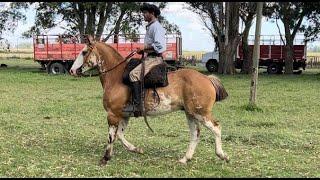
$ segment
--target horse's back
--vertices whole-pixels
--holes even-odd
[[[210,85],[210,79],[205,75],[193,69],[183,68],[185,69],[180,69],[176,71],[170,72],[168,74],[168,78],[169,84],[175,82],[173,81],[178,81],[186,85],[195,85],[200,83],[201,86],[201,82],[202,83]],[[192,84],[189,84],[190,83]]]

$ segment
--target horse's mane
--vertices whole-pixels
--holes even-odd
[[[120,60],[122,60],[124,58],[116,49],[109,45],[105,43],[101,42],[98,43],[101,44],[102,44],[107,48],[111,50],[112,50],[113,53],[115,57],[119,59]]]

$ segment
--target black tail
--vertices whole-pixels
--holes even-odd
[[[228,96],[228,94],[221,82],[218,78],[212,75],[209,75],[208,77],[212,83],[216,91],[216,101],[221,101],[227,98]]]

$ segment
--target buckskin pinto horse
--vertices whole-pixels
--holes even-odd
[[[152,91],[146,91],[145,98],[145,108],[147,116],[154,116],[167,113],[174,111],[181,110],[185,111],[190,132],[190,141],[185,156],[178,161],[184,164],[192,158],[196,147],[200,139],[200,129],[199,124],[202,124],[210,130],[215,136],[215,154],[222,160],[229,162],[229,158],[227,154],[223,152],[221,138],[221,127],[218,121],[213,118],[211,111],[215,102],[225,99],[228,95],[222,84],[218,78],[212,75],[208,76],[204,75],[198,71],[187,68],[168,73],[168,79],[169,85],[165,87],[156,88],[160,98],[160,105],[154,102]],[[128,124],[129,116],[121,110],[129,103],[131,95],[129,87],[122,83],[123,73],[127,63],[123,57],[112,47],[102,42],[97,42],[93,41],[92,37],[89,37],[85,47],[79,55],[70,70],[71,75],[78,76],[80,68],[85,69],[89,69],[94,67],[98,68],[100,73],[99,77],[104,91],[103,98],[103,104],[104,108],[107,112],[107,117],[109,128],[109,137],[105,153],[100,161],[100,165],[105,165],[111,159],[113,152],[113,143],[118,137],[128,151],[139,153],[143,153],[142,149],[135,146],[126,140],[124,136],[124,132]]]

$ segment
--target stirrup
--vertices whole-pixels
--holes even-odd
[[[135,118],[136,117],[142,116],[142,111],[140,110],[139,109],[136,105],[130,104],[128,105],[126,105],[122,110],[122,112],[133,113]]]
[[[142,112],[140,111],[134,111],[134,117],[138,117],[142,116]]]
[[[122,110],[122,112],[134,112],[135,108],[134,105],[130,104],[128,105],[126,105]]]

